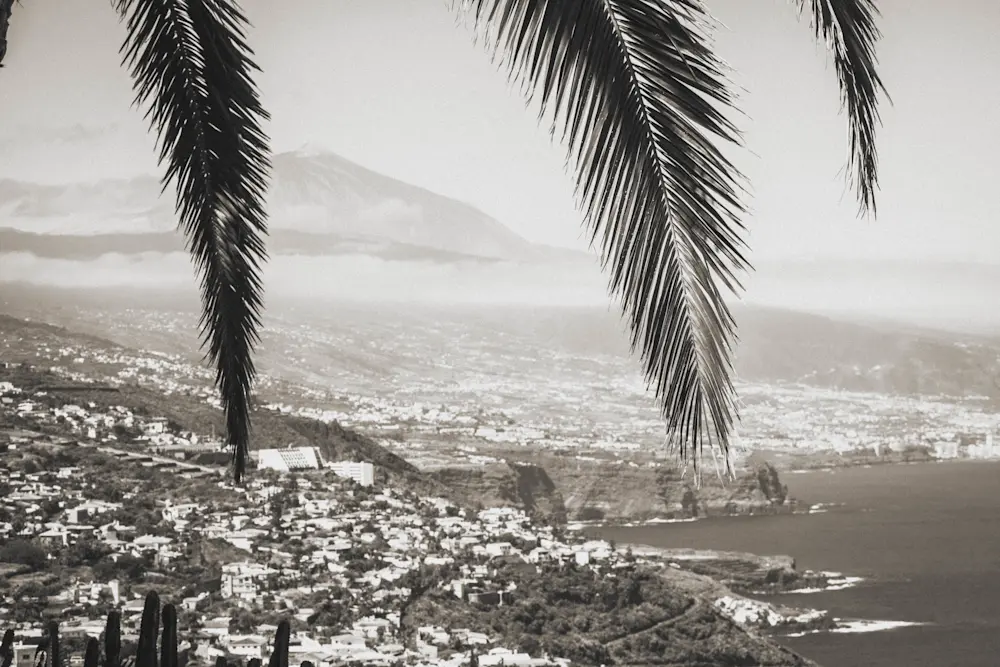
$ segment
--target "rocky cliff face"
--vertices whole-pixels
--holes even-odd
[[[563,492],[570,519],[598,521],[638,521],[656,518],[669,519],[724,515],[735,515],[791,512],[796,503],[787,498],[787,488],[781,484],[777,471],[768,464],[762,463],[739,473],[736,480],[723,483],[706,473],[701,488],[697,488],[691,475],[683,476],[680,469],[670,464],[653,467],[626,464],[612,465],[607,462],[592,462],[551,457],[542,464],[557,488]]]
[[[510,463],[471,468],[450,468],[434,471],[431,476],[451,491],[451,495],[471,506],[480,505],[484,507],[505,506],[519,507],[537,520],[558,525],[566,522],[567,513],[563,495],[545,470],[537,465]]]

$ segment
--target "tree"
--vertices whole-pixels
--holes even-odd
[[[45,551],[35,544],[29,541],[21,539],[12,539],[0,548],[0,562],[10,563],[24,565],[36,570],[43,568],[47,563],[47,555]]]
[[[99,541],[91,535],[81,535],[76,542],[63,552],[63,560],[69,567],[86,566],[93,566],[105,560],[110,555],[111,551],[105,544]]]
[[[473,20],[484,41],[530,98],[534,96],[565,145],[576,176],[578,202],[632,332],[632,346],[643,358],[646,378],[661,405],[669,442],[697,466],[705,444],[726,453],[736,413],[731,360],[735,326],[722,292],[740,290],[740,276],[749,268],[742,232],[741,176],[717,144],[739,144],[737,129],[725,114],[735,104],[708,37],[709,17],[701,2],[678,0],[462,0],[454,5]],[[269,142],[260,125],[267,118],[251,76],[256,67],[244,34],[247,20],[233,0],[116,0],[117,9],[127,28],[123,49],[139,102],[148,105],[151,127],[159,133],[165,186],[175,183],[179,220],[201,278],[203,343],[215,370],[237,482],[247,466],[255,350],[263,305],[260,266],[266,258],[264,196],[270,171]],[[875,142],[879,97],[886,92],[876,70],[876,0],[795,0],[800,9],[809,8],[816,36],[829,45],[849,119],[849,179],[857,190],[860,214],[874,213],[878,178]],[[0,65],[4,54],[13,1],[0,0]]]

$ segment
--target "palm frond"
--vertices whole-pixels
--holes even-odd
[[[825,43],[832,53],[835,68],[840,84],[842,105],[847,111],[849,118],[850,157],[848,167],[848,181],[857,191],[861,214],[876,212],[875,194],[878,188],[878,164],[875,140],[876,127],[881,122],[878,110],[879,95],[883,94],[891,102],[877,70],[876,44],[881,36],[875,22],[879,15],[875,0],[796,0],[801,13],[809,5],[811,13],[811,21],[817,38]]]
[[[7,38],[11,16],[12,16],[14,0],[0,0],[0,67],[3,67],[3,61],[7,51]]]
[[[738,132],[722,112],[733,105],[724,73],[705,36],[708,18],[698,0],[465,0],[458,5],[473,16],[480,34],[531,98],[539,99],[543,117],[551,117],[553,133],[560,133],[576,175],[578,201],[587,218],[593,245],[599,242],[603,266],[610,271],[611,291],[619,298],[631,326],[633,351],[640,350],[647,380],[660,402],[670,440],[679,446],[681,457],[697,465],[706,444],[727,453],[736,411],[731,362],[735,326],[720,289],[740,290],[738,275],[748,269],[742,237],[741,176],[716,144],[739,141]]]
[[[138,104],[149,104],[147,117],[160,136],[160,162],[167,164],[162,186],[176,181],[179,222],[201,278],[203,309],[201,328],[208,359],[214,364],[237,481],[242,479],[249,451],[251,394],[256,373],[251,352],[258,340],[262,299],[260,265],[265,259],[266,218],[264,200],[270,163],[268,140],[260,125],[267,117],[250,74],[257,69],[244,38],[245,16],[231,0],[115,0],[128,30],[122,49],[124,63],[130,65]]]

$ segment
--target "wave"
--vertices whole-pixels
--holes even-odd
[[[850,634],[890,631],[899,629],[931,625],[930,623],[903,621],[882,620],[844,619],[833,619],[836,625],[829,629],[817,629],[786,634],[782,637],[789,638],[795,638],[813,634],[825,633]]]
[[[850,576],[844,576],[840,573],[822,572],[821,575],[827,577],[827,585],[823,587],[813,587],[789,590],[787,594],[813,594],[817,593],[838,591],[852,588],[865,581],[864,577]]]

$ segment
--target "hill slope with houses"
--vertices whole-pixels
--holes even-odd
[[[402,662],[457,667],[470,661],[470,647],[481,651],[480,664],[559,665],[635,664],[692,665],[751,659],[762,666],[809,665],[808,661],[744,628],[814,627],[830,622],[821,613],[784,610],[745,599],[669,557],[638,556],[602,541],[585,541],[512,507],[475,509],[434,494],[446,488],[362,437],[332,425],[312,426],[336,455],[371,455],[384,474],[369,488],[321,469],[291,476],[258,470],[246,487],[233,487],[208,460],[201,470],[172,467],[126,454],[160,444],[189,450],[204,443],[188,425],[212,405],[176,390],[86,380],[81,371],[45,370],[7,361],[2,370],[0,445],[3,449],[0,558],[6,573],[0,621],[17,623],[27,639],[18,650],[30,652],[39,620],[55,612],[63,616],[68,637],[100,633],[96,618],[113,605],[123,608],[127,638],[133,636],[142,611],[137,601],[153,587],[183,608],[182,626],[192,628],[185,649],[200,662],[230,655],[264,658],[267,645],[260,637],[280,618],[294,618],[297,657],[320,663],[340,659],[387,665]],[[787,586],[813,584],[786,562],[773,566]],[[266,434],[309,437],[276,416],[278,426],[260,418]],[[51,341],[62,334],[57,328],[23,325],[19,333]],[[552,621],[527,627],[518,619],[544,608]],[[88,362],[76,349],[69,356],[77,366]],[[765,570],[756,583],[774,580],[774,571]]]

